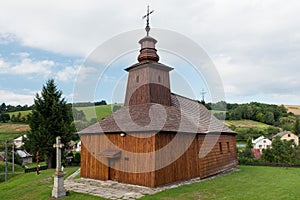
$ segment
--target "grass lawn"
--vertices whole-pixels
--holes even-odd
[[[52,175],[53,175],[55,170],[54,169],[50,170],[43,170],[40,175],[36,175],[36,173],[28,173],[19,175],[12,178],[6,183],[0,183],[1,199],[10,200],[28,200],[37,199],[37,200],[41,199],[43,200],[50,199],[51,194],[53,185],[53,179]],[[98,199],[98,200],[103,198],[96,197],[89,195],[76,193],[71,191],[65,199],[79,200],[84,199],[89,200]],[[73,167],[69,168],[65,168],[66,177],[71,174],[79,168],[77,167]]]
[[[36,166],[36,162],[34,162],[32,163],[24,165],[28,168],[35,168]],[[47,166],[47,164],[45,160],[44,162],[40,162],[39,165],[42,166]]]
[[[153,195],[148,195],[140,199],[143,200],[169,200],[178,199],[182,200],[215,199],[236,199],[240,200],[257,199],[286,199],[288,200],[299,199],[300,193],[300,168],[259,167],[257,166],[239,166],[240,171],[227,175],[181,187],[167,190]],[[11,200],[44,199],[50,199],[53,184],[53,180],[52,176],[55,170],[43,170],[39,176],[34,173],[22,174],[10,179],[8,183],[0,183],[1,199]],[[72,192],[70,192],[68,197],[63,199],[104,199],[98,197]],[[65,172],[67,172],[67,176],[79,168],[77,167],[73,167],[71,168],[65,168]]]
[[[228,175],[205,181],[164,191],[154,195],[149,195],[140,199],[145,200],[169,200],[178,199],[183,200],[206,199],[226,199],[230,200],[235,199],[241,200],[258,199],[256,200],[265,199],[285,199],[290,200],[295,199],[299,199],[300,195],[300,168],[285,168],[269,167],[247,166],[239,166],[240,171]]]
[[[11,174],[12,172],[12,163],[8,163],[8,171],[9,175],[8,177],[9,179],[17,175],[17,174],[24,173],[24,168],[23,170],[22,166],[15,164],[14,167],[14,173],[16,174]],[[0,161],[0,183],[4,181],[5,181],[5,163],[4,161]]]

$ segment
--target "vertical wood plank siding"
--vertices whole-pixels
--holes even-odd
[[[129,72],[125,101],[125,106],[131,105],[135,105],[149,103],[156,103],[169,106],[171,105],[171,97],[170,88],[169,75],[168,71],[160,70],[161,69],[152,68],[146,65],[145,67],[134,69]]]
[[[155,187],[173,182],[197,177],[204,178],[218,173],[222,171],[237,166],[237,156],[235,139],[235,135],[221,135],[209,153],[204,158],[199,158],[199,151],[202,146],[205,136],[201,134],[194,135],[192,134],[178,134],[179,140],[178,144],[174,143],[174,151],[170,151],[167,155],[160,155],[157,150],[162,149],[174,139],[175,133],[166,133],[162,132],[154,135],[150,133],[137,133],[128,134],[124,137],[121,137],[120,134],[98,134],[81,136],[82,143],[81,158],[81,177],[103,180],[108,180],[109,176],[108,163],[108,159],[100,156],[100,149],[114,149],[116,146],[122,149],[121,157],[117,159],[111,159],[110,164],[110,178],[117,181],[132,184],[141,185],[149,187]],[[172,163],[162,169],[154,170],[163,159],[171,158],[175,158],[176,154],[176,145],[180,145],[186,141],[187,137],[195,137],[186,152]],[[132,166],[132,159],[127,152],[141,153],[156,152],[153,157],[145,155],[145,162]],[[112,169],[116,167],[135,170],[149,165],[152,171],[147,173],[129,173]],[[113,144],[105,143],[104,137],[108,138]],[[222,154],[220,151],[220,141],[222,145]],[[229,145],[229,151],[227,147],[227,142]],[[140,138],[142,134],[144,138]],[[218,137],[212,135],[211,137]]]

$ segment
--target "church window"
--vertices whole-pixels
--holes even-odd
[[[136,77],[136,81],[138,84],[139,80],[139,76]]]
[[[158,77],[158,81],[160,84],[161,80],[161,77],[159,75]]]
[[[230,152],[230,146],[228,141],[227,144],[227,151]]]

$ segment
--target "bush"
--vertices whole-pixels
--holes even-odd
[[[73,161],[75,163],[80,163],[81,159],[81,156],[79,152],[76,152],[74,156]]]

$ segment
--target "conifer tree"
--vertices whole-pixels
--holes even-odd
[[[36,94],[33,107],[32,113],[29,117],[29,123],[31,130],[27,135],[27,139],[25,142],[25,148],[29,149],[34,156],[39,151],[40,156],[45,158],[48,163],[48,168],[52,168],[55,167],[55,148],[53,148],[53,145],[57,136],[61,136],[62,143],[66,145],[71,139],[75,132],[75,128],[72,122],[73,120],[71,108],[62,97],[62,92],[58,90],[55,83],[53,79],[49,79],[43,87],[41,94],[42,95]]]

